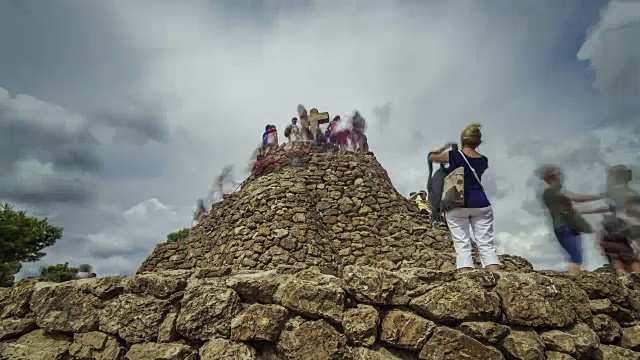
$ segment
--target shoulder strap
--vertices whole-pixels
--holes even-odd
[[[463,152],[460,150],[458,150],[461,155],[463,159],[469,167],[471,171],[476,179],[479,185],[483,188],[480,179],[477,174],[475,170],[470,164]]]

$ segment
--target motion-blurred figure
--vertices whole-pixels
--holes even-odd
[[[77,279],[87,279],[91,277],[92,269],[91,265],[87,264],[82,264],[78,266],[78,271],[76,275]]]
[[[554,232],[559,243],[566,253],[568,258],[570,272],[580,272],[583,261],[583,253],[581,233],[592,233],[593,230],[580,213],[573,208],[573,202],[580,203],[599,200],[604,198],[604,195],[583,195],[577,194],[567,191],[563,188],[564,175],[559,167],[554,165],[546,165],[538,168],[538,174],[543,181],[548,185],[542,195],[542,200],[551,218]]]

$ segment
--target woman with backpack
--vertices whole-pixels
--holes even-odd
[[[497,271],[501,267],[494,240],[493,223],[494,217],[492,207],[485,193],[480,179],[488,167],[488,159],[476,150],[482,142],[481,137],[480,124],[471,124],[464,129],[461,135],[461,150],[455,149],[456,144],[450,143],[428,155],[430,161],[449,164],[449,176],[459,174],[458,180],[463,180],[463,192],[458,191],[455,185],[459,181],[445,181],[444,197],[448,197],[450,193],[456,194],[454,201],[443,206],[457,255],[457,269],[463,273],[474,269],[472,254],[472,236],[479,253],[482,266],[489,271]],[[451,147],[455,148],[447,151]]]

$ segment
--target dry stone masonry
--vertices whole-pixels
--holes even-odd
[[[241,190],[215,205],[210,217],[197,226],[186,241],[159,245],[134,276],[80,280],[56,284],[28,278],[0,291],[0,359],[61,360],[205,360],[224,359],[257,360],[304,360],[519,359],[640,360],[640,274],[620,276],[604,271],[575,274],[534,270],[523,258],[504,256],[505,270],[494,274],[482,271],[460,274],[453,269],[455,257],[446,233],[428,228],[426,220],[392,186],[388,176],[372,154],[345,154],[337,159],[316,148],[301,159],[304,166],[291,166],[292,159],[283,155],[260,175],[246,180]]]

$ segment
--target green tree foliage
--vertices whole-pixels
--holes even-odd
[[[52,282],[62,282],[71,280],[75,279],[79,268],[73,268],[68,266],[68,263],[61,264],[53,265],[41,268],[40,276]]]
[[[20,262],[33,262],[42,258],[45,254],[42,250],[47,247],[52,245],[62,237],[63,231],[62,227],[56,227],[49,224],[47,219],[40,219],[33,217],[27,216],[25,211],[15,211],[10,205],[5,203],[0,205],[0,286],[7,286],[11,284],[13,280],[13,275],[19,271],[21,267]]]
[[[185,238],[189,235],[190,231],[190,229],[188,228],[184,228],[180,230],[179,231],[173,232],[167,235],[167,239],[166,242],[171,243],[172,243]]]

